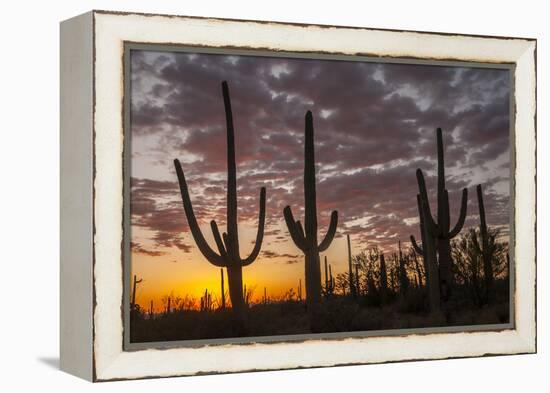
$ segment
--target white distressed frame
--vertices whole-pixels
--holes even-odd
[[[536,256],[535,241],[536,219],[536,94],[536,41],[529,39],[513,39],[337,27],[315,26],[152,15],[93,12],[94,68],[94,156],[95,164],[94,193],[94,290],[95,296],[93,346],[93,380],[104,380],[260,370],[331,366],[335,365],[504,354],[531,353],[536,351]],[[123,60],[124,42],[131,42],[220,47],[255,48],[292,52],[332,53],[352,55],[363,55],[515,64],[515,149],[516,157],[515,180],[515,294],[515,328],[496,332],[438,333],[401,336],[354,338],[339,340],[309,340],[305,342],[208,346],[196,348],[151,349],[123,352],[123,321],[121,310],[123,295],[122,245],[123,183]]]

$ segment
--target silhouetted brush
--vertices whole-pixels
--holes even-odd
[[[409,280],[407,274],[406,266],[406,262],[402,252],[401,246],[401,242],[399,241],[398,241],[399,263],[399,276],[400,288],[401,294],[405,295],[408,290],[409,286]]]
[[[324,264],[325,282],[324,289],[325,297],[328,298],[328,285],[329,287],[328,265],[327,256],[325,256],[324,259]]]
[[[465,187],[462,192],[462,198],[460,212],[455,226],[451,229],[450,225],[449,198],[448,192],[445,186],[444,152],[443,148],[442,132],[439,127],[436,132],[437,136],[437,171],[438,175],[437,188],[437,216],[435,220],[432,215],[428,198],[423,174],[420,168],[417,171],[417,178],[422,206],[425,212],[424,217],[424,223],[428,233],[437,240],[437,251],[439,258],[439,267],[440,289],[443,300],[448,300],[451,294],[454,281],[452,271],[452,262],[450,241],[461,231],[466,217],[468,193]]]
[[[411,255],[414,262],[414,266],[416,271],[418,282],[418,286],[421,287],[422,287],[423,282],[422,279],[422,274],[420,266],[418,262],[418,259],[416,251],[415,251],[413,247],[410,252]]]
[[[495,249],[495,242],[490,238],[487,227],[483,197],[482,189],[481,185],[477,185],[476,189],[477,193],[480,221],[480,228],[481,246],[477,242],[477,237],[474,235],[475,245],[478,248],[483,260],[483,269],[486,295],[486,300],[489,304],[493,301],[494,289],[494,280],[492,260]]]
[[[356,294],[358,296],[362,295],[361,294],[360,282],[359,277],[359,265],[357,264],[354,265],[355,270],[354,274],[354,278]]]
[[[305,254],[305,273],[306,295],[311,330],[316,333],[320,328],[321,275],[320,260],[319,253],[325,251],[330,245],[336,232],[338,217],[337,211],[332,212],[328,231],[322,242],[318,243],[317,234],[318,227],[317,218],[316,193],[315,158],[314,147],[314,133],[312,112],[308,111],[305,117],[305,134],[304,153],[305,157],[304,174],[304,195],[305,215],[304,228],[299,221],[295,220],[290,206],[286,206],[283,211],[286,224],[294,244]]]
[[[380,271],[380,284],[379,282],[380,289],[381,301],[383,305],[387,300],[388,285],[387,280],[387,269],[385,261],[385,258],[383,253],[381,253],[379,257],[379,261],[380,265],[379,269]]]
[[[220,235],[217,223],[212,219],[211,226],[214,239],[218,249],[218,253],[211,248],[205,239],[195,217],[184,173],[178,160],[174,160],[175,167],[179,183],[184,208],[191,233],[199,250],[210,263],[216,266],[226,268],[228,275],[229,294],[236,325],[237,334],[241,335],[246,333],[246,307],[243,295],[243,288],[242,267],[247,266],[255,261],[260,251],[264,233],[266,191],[263,186],[260,191],[259,214],[256,239],[253,249],[247,258],[241,258],[239,248],[237,214],[237,187],[233,120],[228,85],[225,81],[221,84],[225,110],[227,133],[227,231]]]

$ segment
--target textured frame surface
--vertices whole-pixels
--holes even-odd
[[[536,282],[535,249],[536,201],[535,134],[536,44],[535,40],[480,37],[339,27],[311,26],[243,21],[93,12],[94,70],[94,210],[94,282],[95,306],[93,311],[94,329],[93,345],[94,379],[102,380],[307,367],[318,367],[351,364],[536,352],[535,286]],[[457,61],[515,64],[515,140],[516,166],[514,175],[515,187],[515,220],[516,241],[514,250],[516,284],[513,298],[515,305],[515,328],[496,332],[442,333],[386,337],[351,338],[334,341],[309,340],[305,342],[218,346],[194,348],[151,349],[128,352],[123,351],[123,330],[122,305],[123,293],[122,246],[123,166],[123,54],[125,42],[140,42],[194,46],[202,46],[311,53],[324,53]]]

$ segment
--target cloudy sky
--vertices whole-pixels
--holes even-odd
[[[264,285],[271,294],[279,294],[296,285],[303,276],[303,258],[289,238],[282,215],[283,206],[291,205],[295,216],[302,217],[303,195],[302,187],[304,114],[311,109],[314,119],[317,178],[317,201],[320,237],[325,235],[331,210],[339,211],[338,234],[326,254],[336,273],[344,271],[347,261],[345,234],[351,234],[354,253],[374,244],[391,253],[400,239],[407,245],[410,234],[418,235],[416,168],[424,169],[430,194],[435,195],[435,128],[443,128],[448,187],[453,224],[458,214],[461,187],[468,187],[469,195],[467,226],[478,225],[475,184],[483,183],[488,223],[508,231],[510,154],[509,149],[509,71],[498,69],[343,61],[143,51],[133,50],[131,54],[131,192],[132,266],[134,273],[144,278],[137,300],[143,304],[170,292],[197,295],[206,288],[219,293],[219,271],[205,260],[195,247],[182,207],[173,160],[179,157],[187,179],[195,212],[207,240],[214,244],[209,225],[212,218],[225,229],[226,173],[226,135],[221,86],[223,79],[229,83],[234,117],[238,179],[239,226],[242,256],[248,255],[255,237],[260,187],[267,187],[266,233],[260,257],[244,271],[245,283],[263,293]]]

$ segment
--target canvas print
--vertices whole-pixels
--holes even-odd
[[[129,216],[124,224],[127,246],[127,324],[130,343],[187,342],[221,339],[272,337],[282,339],[307,335],[387,333],[424,328],[495,329],[510,323],[513,310],[510,299],[513,281],[509,247],[511,236],[511,148],[512,101],[511,68],[495,65],[437,63],[359,58],[336,58],[277,54],[225,53],[159,47],[130,49],[126,76],[129,123],[125,127]]]

